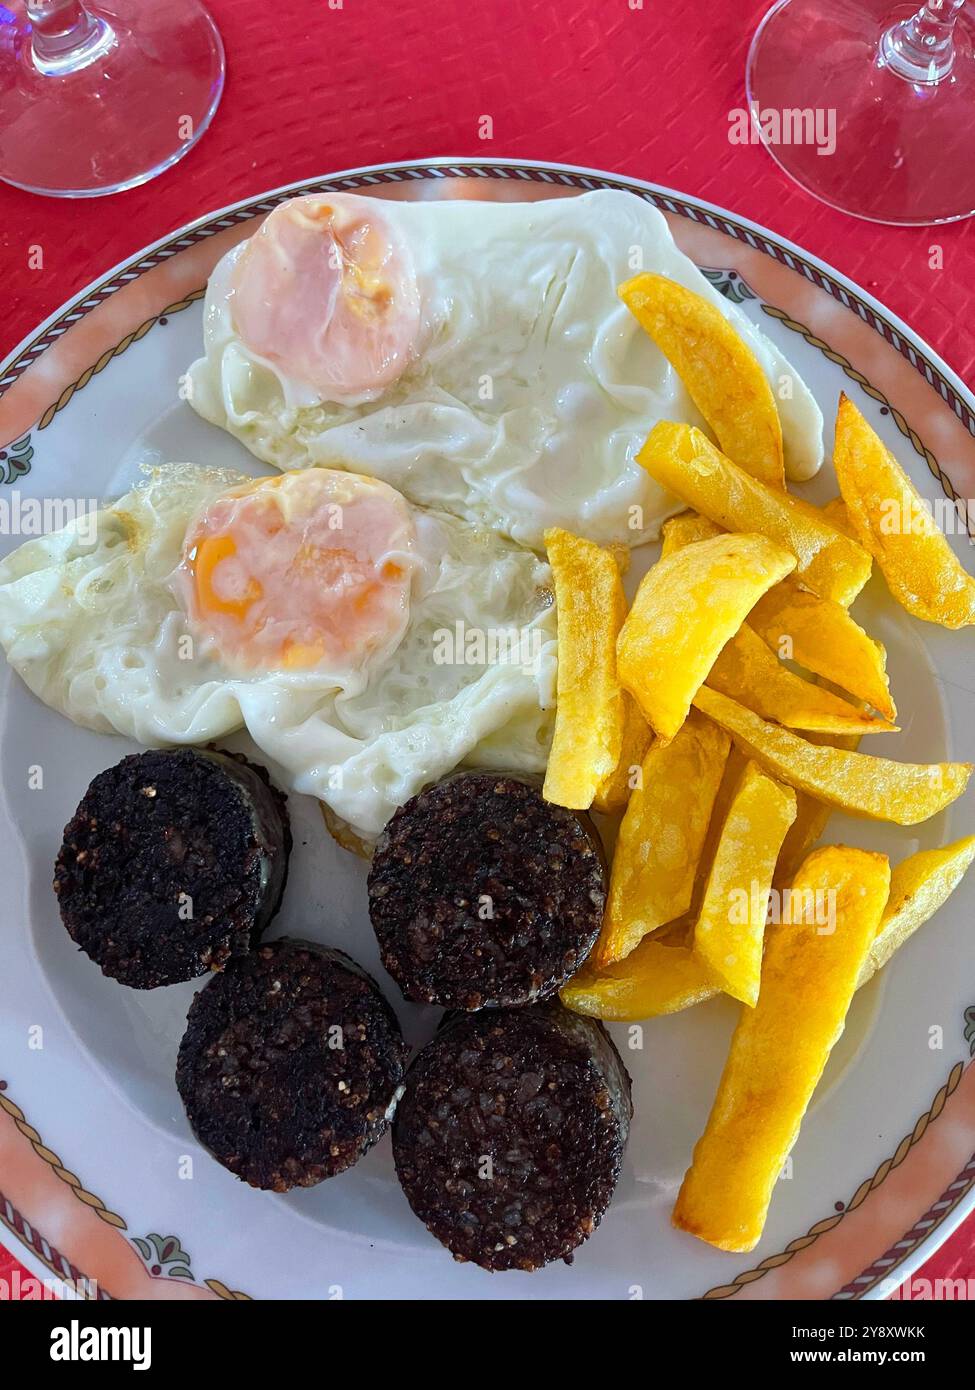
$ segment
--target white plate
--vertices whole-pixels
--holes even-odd
[[[779,1182],[763,1241],[751,1256],[724,1255],[670,1228],[670,1208],[712,1100],[736,1010],[726,999],[615,1034],[634,1081],[635,1120],[619,1191],[605,1220],[571,1265],[497,1276],[453,1262],[414,1218],[394,1178],[388,1138],[349,1173],[313,1189],[276,1197],[246,1188],[206,1155],[191,1137],[172,1079],[176,1048],[195,983],[139,994],[111,984],[71,944],[60,924],[49,880],[62,829],[92,776],[133,748],[124,741],[80,731],[40,705],[4,666],[1,750],[4,797],[0,867],[7,894],[0,985],[0,1217],[34,1269],[92,1277],[104,1293],[125,1297],[649,1298],[878,1296],[926,1257],[975,1204],[975,1071],[968,1064],[975,1026],[974,878],[856,1001],[794,1151],[792,1179]],[[626,188],[667,211],[677,241],[794,360],[831,420],[840,388],[852,395],[932,500],[945,488],[975,496],[975,401],[948,367],[882,306],[822,263],[741,218],[652,185],[564,166],[436,162],[359,170],[281,190],[208,216],[105,275],[25,340],[0,372],[0,508],[14,496],[94,499],[124,490],[145,460],[178,458],[265,472],[235,441],[205,424],[177,396],[177,380],[200,346],[200,293],[210,266],[273,205],[293,193],[348,188],[396,197],[534,198],[605,186]],[[911,621],[874,580],[857,607],[857,617],[885,643],[903,731],[882,752],[909,762],[975,754],[974,639]],[[365,867],[327,838],[314,803],[291,797],[297,842],[285,905],[272,930],[340,945],[379,977],[413,1041],[429,1035],[434,1013],[406,1006],[381,970],[365,907]],[[914,830],[834,818],[827,837],[902,856],[972,830],[971,801]],[[809,494],[823,502],[837,490],[828,466]]]

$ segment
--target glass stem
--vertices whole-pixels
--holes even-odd
[[[881,38],[880,53],[884,66],[911,83],[934,85],[950,74],[954,60],[953,31],[965,0],[929,0],[915,15],[888,28]]]
[[[37,71],[50,76],[64,76],[87,66],[101,57],[115,41],[115,35],[110,25],[102,18],[88,12],[80,0],[27,0],[26,8],[31,27],[31,55]]]

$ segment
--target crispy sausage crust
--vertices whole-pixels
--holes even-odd
[[[130,756],[95,777],[67,827],[55,867],[54,884],[63,923],[74,941],[110,977],[134,988],[147,989],[191,979],[220,968],[255,944],[280,905],[292,841],[284,796],[271,785],[266,770],[238,755],[188,748],[150,751]]]
[[[413,1211],[458,1260],[471,1261],[488,1270],[534,1270],[559,1257],[571,1263],[572,1253],[596,1228],[610,1201],[620,1173],[632,1110],[629,1077],[609,1036],[598,1022],[575,1016],[553,1001],[529,1009],[490,1011],[453,1017],[412,1063],[394,1123],[393,1144],[397,1172]]]
[[[606,894],[605,863],[597,833],[585,815],[546,803],[535,784],[506,774],[475,772],[456,775],[419,794],[396,812],[379,840],[369,877],[370,914],[385,966],[409,1000],[465,1010],[528,1003],[553,993],[581,966],[599,934]]]
[[[303,941],[280,939],[233,963],[194,996],[179,1053],[175,1080],[195,1135],[220,1163],[252,1186],[282,1192],[297,1186],[311,1186],[352,1166],[385,1132],[399,1093],[409,1051],[393,1013],[372,979],[344,953]]]

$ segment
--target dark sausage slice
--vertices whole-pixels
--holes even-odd
[[[454,1015],[412,1063],[394,1122],[393,1143],[397,1173],[413,1211],[458,1260],[471,1261],[488,1270],[534,1270],[559,1257],[571,1263],[572,1251],[592,1233],[606,1210],[618,1180],[632,1112],[630,1081],[617,1050],[600,1023],[570,1013],[552,1000],[532,1008]]]
[[[411,799],[395,813],[379,840],[369,876],[370,913],[384,965],[409,1000],[465,1010],[524,1004],[553,994],[583,964],[599,933],[606,896],[605,861],[598,835],[587,816],[547,803],[534,783],[505,774],[474,772],[453,776]]]
[[[218,969],[256,943],[279,907],[285,883],[291,840],[285,797],[271,784],[266,770],[238,755],[187,748],[150,751],[130,756],[95,777],[67,827],[55,867],[54,886],[63,923],[74,941],[108,976],[134,988],[147,989],[187,980]]]
[[[371,978],[344,953],[302,941],[282,939],[265,944],[212,979],[193,999],[178,1056],[176,1083],[195,1135],[220,1163],[252,1186],[280,1192],[316,1184],[349,1168],[384,1134],[395,1107],[409,1052],[394,1014]]]

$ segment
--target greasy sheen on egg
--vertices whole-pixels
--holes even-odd
[[[635,456],[655,422],[665,419],[705,426],[681,381],[617,295],[617,286],[642,269],[666,274],[714,304],[747,339],[773,388],[782,424],[788,476],[809,477],[822,460],[822,415],[791,363],[676,248],[664,216],[640,198],[618,190],[601,191],[522,204],[458,200],[404,202],[347,194],[315,195],[286,202],[269,216],[255,236],[226,253],[209,280],[204,317],[204,355],[188,369],[186,396],[197,411],[241,440],[258,458],[282,470],[339,466],[381,478],[418,505],[441,509],[541,550],[545,529],[558,526],[598,542],[637,544],[656,535],[661,522],[680,505],[637,465]]]

